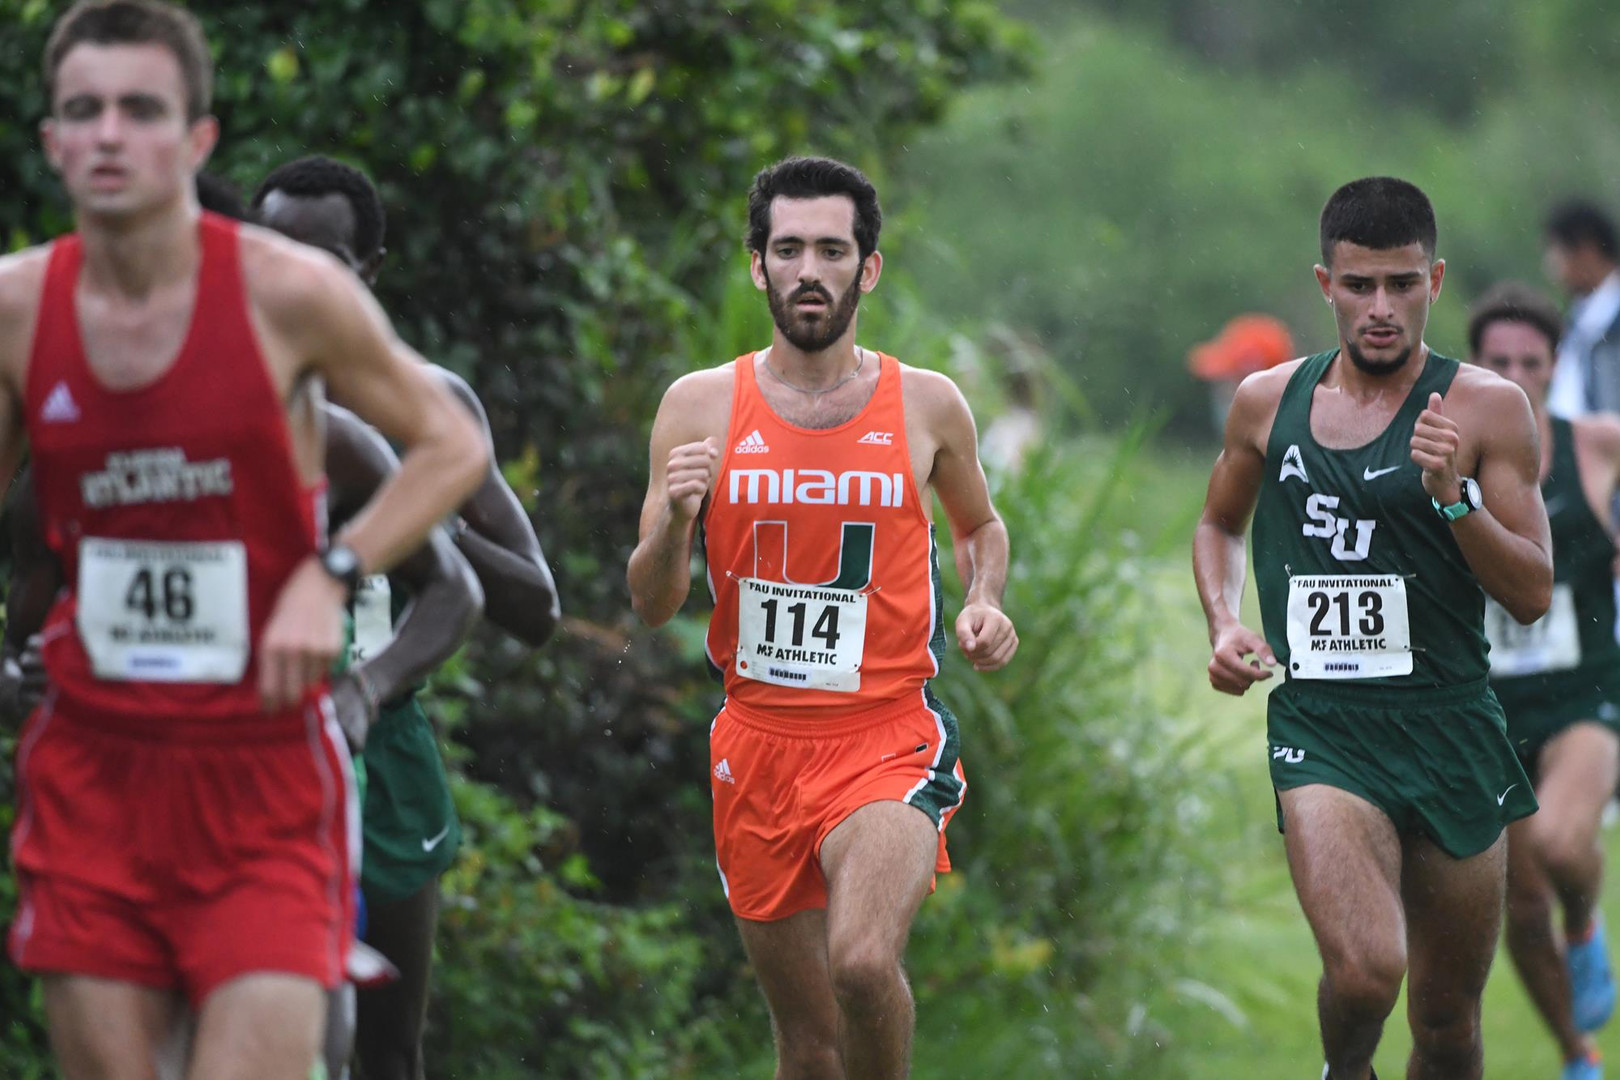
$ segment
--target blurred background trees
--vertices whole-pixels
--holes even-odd
[[[1203,632],[1182,562],[1212,433],[1203,389],[1186,374],[1186,352],[1243,310],[1281,316],[1304,352],[1331,344],[1332,325],[1310,275],[1319,205],[1345,179],[1382,171],[1408,176],[1434,197],[1450,271],[1429,341],[1456,355],[1466,300],[1500,275],[1538,278],[1540,217],[1550,199],[1576,191],[1620,203],[1620,136],[1612,115],[1620,26],[1597,0],[1439,5],[1090,0],[862,0],[333,0],[324,4],[197,1],[217,51],[223,140],[212,167],[250,191],[273,164],[314,151],[352,160],[377,178],[389,210],[388,256],[378,292],[405,336],[425,354],[468,375],[488,406],[503,467],[534,517],[562,588],[566,626],[537,654],[482,631],[435,684],[469,843],[447,879],[440,973],[429,1030],[434,1076],[566,1078],[759,1076],[769,1069],[768,1031],[713,873],[705,737],[720,692],[702,673],[703,596],[658,634],[634,623],[622,580],[646,478],[645,429],[669,380],[765,342],[770,322],[744,271],[743,198],[754,171],[788,152],[835,153],[868,169],[885,195],[887,272],[862,312],[862,340],[959,378],[986,433],[1018,411],[1022,462],[992,477],[1016,545],[1008,602],[1026,644],[1014,672],[983,680],[950,664],[939,688],[963,719],[971,797],[951,830],[956,873],[924,909],[911,965],[922,1003],[918,1076],[1183,1076],[1209,1053],[1207,1020],[1241,1031],[1280,1002],[1222,981],[1243,963],[1197,952],[1213,935],[1248,942],[1217,915],[1256,891],[1230,874],[1271,851],[1255,701],[1213,709],[1201,696]],[[71,227],[37,145],[40,47],[61,2],[0,0],[0,241],[15,249]],[[0,965],[0,1076],[46,1076],[35,994],[12,968]],[[11,814],[11,739],[0,736],[0,825]],[[0,922],[11,912],[10,868],[0,868]],[[1224,1075],[1279,1075],[1244,1060]],[[1285,1000],[1303,1033],[1309,1006]]]

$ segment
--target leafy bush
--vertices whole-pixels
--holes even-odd
[[[361,164],[377,179],[392,217],[380,297],[410,342],[469,377],[488,407],[498,449],[553,558],[568,619],[557,641],[537,654],[481,633],[448,690],[462,756],[458,792],[469,817],[469,856],[451,880],[441,983],[433,1019],[435,1066],[447,1075],[712,1076],[729,1051],[706,1025],[756,1007],[738,975],[737,947],[711,872],[704,734],[715,691],[682,655],[680,636],[634,629],[623,577],[646,477],[645,432],[661,388],[703,348],[688,327],[739,267],[743,193],[758,167],[789,152],[838,152],[882,175],[887,159],[964,84],[1017,71],[1020,33],[977,0],[877,0],[857,6],[830,0],[502,0],[261,4],[195,0],[215,47],[223,140],[212,167],[250,190],[274,163],[324,151]],[[37,148],[35,125],[45,110],[37,62],[58,3],[0,0],[0,217],[3,247],[18,248],[69,228],[68,210]],[[41,1067],[43,1040],[30,982],[0,966],[0,1073],[27,1078]],[[0,856],[0,923],[12,915],[9,865]],[[0,795],[8,794],[10,755],[0,767]]]

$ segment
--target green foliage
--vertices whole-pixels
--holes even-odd
[[[1140,425],[1117,449],[1059,442],[1038,444],[1020,473],[1001,477],[995,498],[1015,543],[1005,607],[1019,627],[1021,649],[1013,667],[997,675],[977,675],[953,656],[938,684],[939,694],[961,717],[969,796],[950,828],[957,873],[923,909],[910,962],[928,1026],[976,1032],[977,1037],[932,1043],[919,1031],[918,1075],[1082,1076],[1087,1075],[1176,1075],[1164,1032],[1147,1018],[1155,987],[1177,968],[1180,944],[1213,895],[1216,879],[1210,859],[1182,839],[1213,813],[1226,769],[1210,761],[1200,738],[1162,712],[1138,673],[1160,631],[1161,587],[1155,575],[1165,547],[1121,526],[1135,512],[1126,498],[1143,473],[1137,455],[1148,430]],[[1021,1017],[1019,1024],[992,1023],[989,1017]]]
[[[470,378],[488,408],[497,443],[553,559],[567,620],[557,642],[536,653],[482,633],[447,688],[463,755],[459,795],[469,816],[469,857],[453,878],[441,992],[432,1019],[436,1067],[448,1075],[715,1076],[738,1040],[717,1038],[701,1017],[747,1015],[750,1051],[765,1039],[712,871],[704,733],[717,696],[683,634],[634,629],[623,577],[646,480],[645,435],[658,395],[674,374],[716,355],[692,327],[741,265],[742,200],[754,171],[788,152],[840,153],[883,178],[890,158],[966,84],[1015,72],[1024,36],[981,0],[735,0],[432,0],[254,4],[197,0],[218,58],[217,107],[224,133],[212,167],[250,190],[272,165],[314,151],[352,160],[376,177],[391,215],[380,297],[409,342]],[[37,66],[58,3],[0,0],[0,219],[6,248],[38,242],[70,227],[68,210],[35,142],[45,108]],[[30,983],[0,966],[0,1073],[27,1077],[43,1047]],[[0,891],[0,922],[10,919],[13,897]]]
[[[1455,356],[1463,352],[1466,304],[1503,275],[1540,281],[1540,226],[1549,202],[1576,190],[1613,201],[1620,197],[1620,139],[1603,103],[1552,80],[1491,101],[1465,125],[1451,124],[1420,104],[1380,102],[1357,69],[1320,65],[1282,75],[1235,74],[1191,59],[1157,35],[1097,17],[1055,17],[1046,58],[1033,86],[980,89],[963,96],[950,121],[921,138],[904,165],[903,180],[918,192],[929,258],[911,260],[926,296],[945,296],[969,318],[998,320],[1040,343],[1076,381],[1101,422],[1118,428],[1147,401],[1169,409],[1176,438],[1208,437],[1206,389],[1186,373],[1186,353],[1241,311],[1268,311],[1289,323],[1301,354],[1332,345],[1335,327],[1313,279],[1319,209],[1335,187],[1358,176],[1391,172],[1423,186],[1436,206],[1448,279],[1430,320],[1429,343]]]

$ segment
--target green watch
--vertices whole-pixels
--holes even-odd
[[[1461,497],[1459,501],[1444,507],[1438,500],[1431,497],[1431,501],[1437,513],[1449,522],[1454,522],[1475,511],[1482,509],[1483,503],[1480,489],[1476,480],[1464,477],[1460,479],[1460,489]]]

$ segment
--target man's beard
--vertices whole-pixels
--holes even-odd
[[[1372,360],[1365,356],[1352,340],[1347,345],[1347,354],[1356,368],[1366,374],[1378,377],[1391,375],[1404,367],[1412,356],[1412,347],[1408,346],[1395,357],[1389,360]]]
[[[775,325],[791,345],[805,353],[819,353],[830,347],[844,335],[856,313],[860,298],[859,281],[852,282],[843,295],[835,302],[825,289],[818,285],[803,285],[785,298],[766,277],[769,306]],[[807,320],[795,307],[797,301],[808,296],[819,296],[827,305],[815,320]]]

